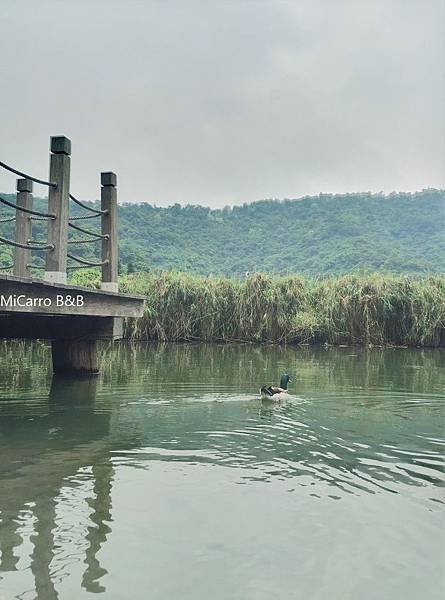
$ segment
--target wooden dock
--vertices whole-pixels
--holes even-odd
[[[112,172],[101,172],[101,208],[96,209],[76,199],[70,192],[70,165],[71,141],[64,136],[51,137],[49,181],[34,178],[0,162],[0,166],[24,177],[17,180],[17,200],[15,205],[0,197],[0,203],[15,211],[14,218],[0,219],[0,223],[15,220],[15,240],[10,240],[0,236],[0,242],[14,247],[12,274],[0,272],[0,339],[38,339],[51,340],[54,372],[68,374],[98,373],[96,341],[102,339],[116,340],[122,337],[123,319],[142,316],[144,298],[118,292],[117,189],[117,176]],[[67,284],[67,258],[85,267],[101,268],[101,290]],[[68,252],[68,244],[95,242],[101,242],[101,262],[91,262]],[[33,182],[49,187],[47,213],[33,210]],[[33,277],[32,250],[46,251],[46,261],[43,279]],[[37,218],[48,222],[46,243],[32,239],[32,219]],[[70,200],[88,211],[84,216],[69,219]],[[79,219],[90,219],[100,218],[100,229],[93,230],[79,224]],[[84,237],[68,241],[69,227]]]

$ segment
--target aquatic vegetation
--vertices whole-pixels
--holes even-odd
[[[291,276],[281,277],[258,273],[241,280],[218,277],[202,277],[180,272],[148,272],[121,276],[120,291],[146,296],[145,314],[139,319],[129,320],[126,324],[126,335],[133,339],[167,341],[229,341],[301,344],[345,344],[426,346],[437,347],[445,343],[445,278],[441,276],[414,277],[376,274],[364,275],[348,275],[318,279]]]

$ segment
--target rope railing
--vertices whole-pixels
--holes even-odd
[[[42,270],[46,269],[45,265],[44,265],[27,264],[26,267],[30,269]],[[81,269],[88,268],[88,265],[68,265],[67,268],[68,270]],[[13,265],[8,266],[10,267],[0,267],[0,270],[13,267]],[[97,265],[100,266],[102,265]]]
[[[78,205],[87,210],[93,212],[97,216],[107,214],[108,211],[101,210],[97,209],[95,209],[85,204],[76,198],[71,194],[69,194],[70,199]]]
[[[69,217],[71,221],[78,220],[83,220],[95,218],[99,215],[94,214],[90,215],[85,215]]]
[[[90,268],[97,268],[103,266],[100,264],[94,264],[90,265],[67,265],[67,270],[74,270]],[[26,264],[26,268],[31,269],[40,270],[44,270],[46,269],[45,265]],[[13,268],[13,264],[10,265],[0,266],[0,271],[9,269]]]
[[[92,265],[94,266],[88,265],[68,265],[67,268],[69,270],[74,270],[92,268],[96,268],[101,266],[103,265]]]
[[[43,180],[33,177],[18,170],[12,167],[1,161],[0,162],[0,167],[1,167],[19,176],[32,181],[39,184],[45,185],[50,187],[57,188],[57,183]]]
[[[67,265],[67,270],[73,270],[91,268],[97,268],[102,266],[102,264],[97,263],[99,264],[83,265]],[[42,270],[46,269],[45,265],[39,265],[27,264],[26,267],[31,269]],[[4,270],[8,269],[13,268],[13,265],[8,265],[6,266],[0,266],[0,270]]]
[[[110,171],[100,173],[100,201],[82,201],[70,193],[70,171],[71,141],[64,136],[52,136],[50,140],[50,160],[48,181],[34,177],[0,160],[0,168],[18,176],[16,199],[6,194],[0,195],[0,224],[9,224],[2,233],[6,236],[0,238],[0,245],[5,244],[14,248],[13,257],[5,254],[3,259],[13,261],[13,265],[0,266],[0,270],[12,269],[17,276],[32,277],[31,273],[41,269],[45,271],[44,279],[52,282],[65,280],[68,269],[102,268],[101,287],[107,291],[116,291],[118,286],[117,193],[117,175]],[[33,204],[33,183],[48,186],[48,204]],[[99,217],[99,223],[84,226],[82,221]],[[82,247],[86,244],[93,244],[101,240],[101,249],[92,245]],[[81,254],[69,254],[70,250]],[[15,233],[10,232],[15,228]]]
[[[95,267],[104,266],[102,265],[108,264],[109,261],[107,260],[95,263],[75,256],[68,253],[67,252],[67,257],[75,261],[88,266]]]
[[[99,239],[107,239],[110,237],[106,234],[100,234],[97,232],[92,231],[81,227],[70,222],[69,221],[68,226],[76,230],[96,238]]]
[[[33,211],[33,210],[18,206],[15,204],[7,200],[0,196],[0,202],[10,207],[25,213],[41,217],[55,219],[57,215],[47,213],[43,213],[38,211]]]
[[[97,242],[99,238],[95,238],[91,239],[78,239],[68,240],[67,244],[75,244],[92,243]]]
[[[45,241],[33,239],[28,239],[27,242],[29,244],[37,244],[44,245],[48,242]]]
[[[53,250],[55,246],[53,244],[41,245],[23,244],[10,240],[7,239],[0,236],[0,242],[9,245],[20,248],[31,250]]]

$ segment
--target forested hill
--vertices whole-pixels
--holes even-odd
[[[296,272],[308,274],[342,273],[362,269],[417,273],[424,272],[443,272],[445,264],[445,240],[444,235],[445,191],[430,190],[414,194],[373,195],[369,194],[354,194],[338,196],[325,195],[285,201],[268,200],[220,210],[212,210],[198,206],[156,208],[147,204],[122,206],[120,215],[121,257],[131,268],[156,267],[207,273],[239,274],[247,271]]]
[[[295,200],[266,200],[235,207],[217,210],[191,205],[183,207],[176,205],[164,209],[147,204],[121,204],[119,214],[120,254],[121,270],[173,269],[202,273],[237,275],[249,271],[267,271],[279,273],[338,274],[359,270],[388,271],[399,273],[443,272],[445,263],[444,217],[445,213],[445,190],[428,190],[416,193],[371,194],[323,195]],[[93,256],[85,244],[79,248],[77,254]]]

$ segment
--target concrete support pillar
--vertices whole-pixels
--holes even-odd
[[[15,242],[25,246],[31,237],[32,225],[31,216],[23,211],[16,210],[15,235]],[[31,277],[30,269],[27,265],[31,263],[31,250],[24,248],[14,247],[13,275],[21,277]],[[33,198],[32,194],[33,188],[33,182],[28,179],[17,179],[17,206],[27,209],[32,210]]]
[[[71,375],[94,374],[98,374],[97,349],[97,344],[96,340],[52,340],[52,350],[53,372],[56,374]]]
[[[54,249],[47,252],[44,280],[49,282],[66,283],[67,244],[68,236],[69,202],[70,168],[71,140],[63,136],[51,137],[50,174],[50,181],[56,183],[58,187],[49,187],[48,212],[56,217],[48,220],[48,244],[54,244]]]

